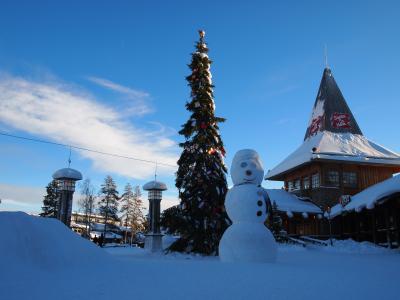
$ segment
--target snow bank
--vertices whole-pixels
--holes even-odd
[[[236,263],[222,263],[215,257],[192,256],[179,254],[161,255],[156,256],[138,248],[108,248],[104,251],[78,236],[56,220],[34,217],[21,213],[0,212],[0,226],[3,234],[0,243],[0,299],[15,300],[26,299],[39,300],[122,299],[273,299],[354,299],[378,299],[383,295],[389,299],[398,299],[398,276],[400,268],[400,261],[398,251],[381,249],[365,243],[358,244],[352,241],[335,241],[334,247],[301,248],[294,246],[279,246],[276,264]],[[106,255],[107,251],[115,255]]]
[[[323,131],[305,140],[301,146],[273,169],[269,171],[265,178],[268,179],[278,175],[291,169],[311,161],[320,159],[329,160],[367,162],[379,164],[382,163],[387,164],[400,165],[400,155],[377,144],[369,140],[362,135],[347,133],[335,133],[327,131]],[[312,151],[313,148],[317,148],[315,152]]]
[[[92,243],[82,238],[56,219],[36,217],[22,212],[0,212],[0,226],[2,233],[0,248],[0,264],[1,268],[13,268],[17,265],[36,267],[43,269],[58,269],[77,266],[82,267],[98,262],[100,260],[108,259],[108,255]]]

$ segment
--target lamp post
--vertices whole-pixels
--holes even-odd
[[[82,179],[82,174],[78,171],[71,168],[64,168],[57,171],[53,174],[53,179],[57,180],[57,189],[59,193],[59,197],[57,217],[59,220],[69,227],[71,220],[72,206],[73,194],[75,190],[75,182]]]
[[[331,209],[328,205],[327,210],[328,215],[329,229],[329,233],[330,245],[333,246],[332,235],[331,219]]]
[[[168,190],[165,184],[161,182],[155,180],[147,183],[143,186],[143,190],[148,191],[149,209],[149,231],[146,235],[145,240],[145,249],[146,249],[152,252],[156,252],[162,249],[162,236],[160,229],[160,204],[162,197],[162,191]]]

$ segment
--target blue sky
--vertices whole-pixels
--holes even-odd
[[[199,27],[205,29],[210,51],[217,114],[228,119],[220,128],[227,151],[226,161],[228,168],[235,151],[244,148],[253,148],[260,153],[266,170],[272,168],[301,144],[324,66],[324,43],[328,46],[329,64],[338,83],[364,134],[368,138],[400,153],[398,113],[400,109],[399,93],[400,77],[399,4],[394,1],[277,1],[59,1],[2,1],[0,12],[0,131],[71,144],[119,154],[171,163],[178,157],[180,151],[176,144],[183,139],[176,133],[189,116],[183,106],[189,98],[189,90],[184,79],[189,73],[188,65]],[[51,179],[52,172],[66,165],[69,149],[33,143],[0,136],[0,210],[15,209],[33,212],[40,208],[44,187]],[[121,191],[126,182],[141,185],[152,178],[154,166],[137,162],[72,151],[72,167],[78,169],[98,187],[108,173],[115,178]],[[159,176],[170,188],[165,197],[164,207],[177,202],[174,186],[174,169],[159,167]],[[265,183],[265,187],[280,187],[280,183]]]

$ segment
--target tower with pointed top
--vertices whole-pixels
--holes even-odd
[[[364,136],[354,116],[346,102],[334,78],[330,68],[326,67],[323,72],[322,78],[302,145],[268,173],[265,179],[270,180],[284,181],[285,189],[299,196],[307,197],[324,210],[338,203],[342,196],[353,195],[368,187],[391,177],[395,173],[400,172],[400,155],[371,141]]]

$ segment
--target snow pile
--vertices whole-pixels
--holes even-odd
[[[370,162],[378,164],[381,163],[387,164],[400,165],[400,155],[373,142],[361,135],[348,133],[335,133],[327,131],[323,131],[305,140],[301,146],[291,154],[282,162],[273,169],[268,172],[265,179],[269,179],[293,168],[314,160],[322,159],[324,160],[328,159],[342,161]],[[316,148],[314,153],[312,148]]]
[[[267,193],[270,199],[271,203],[275,202],[279,211],[287,212],[288,216],[292,215],[293,212],[306,213],[311,213],[322,214],[321,209],[312,203],[302,200],[295,195],[288,192],[282,189],[267,189]]]
[[[373,209],[376,203],[383,199],[385,197],[395,193],[400,193],[400,174],[393,177],[369,187],[357,194],[351,196],[351,200],[343,209],[342,205],[338,204],[333,207],[331,211],[331,218],[337,216],[343,211],[350,211],[354,210],[358,212],[365,208],[369,209]]]
[[[54,219],[31,216],[21,212],[0,212],[0,227],[2,230],[2,234],[0,246],[0,267],[14,267],[17,265],[36,267],[43,269],[61,269],[66,267],[85,266],[109,258],[104,252],[92,243],[82,238],[72,231],[59,221]]]

